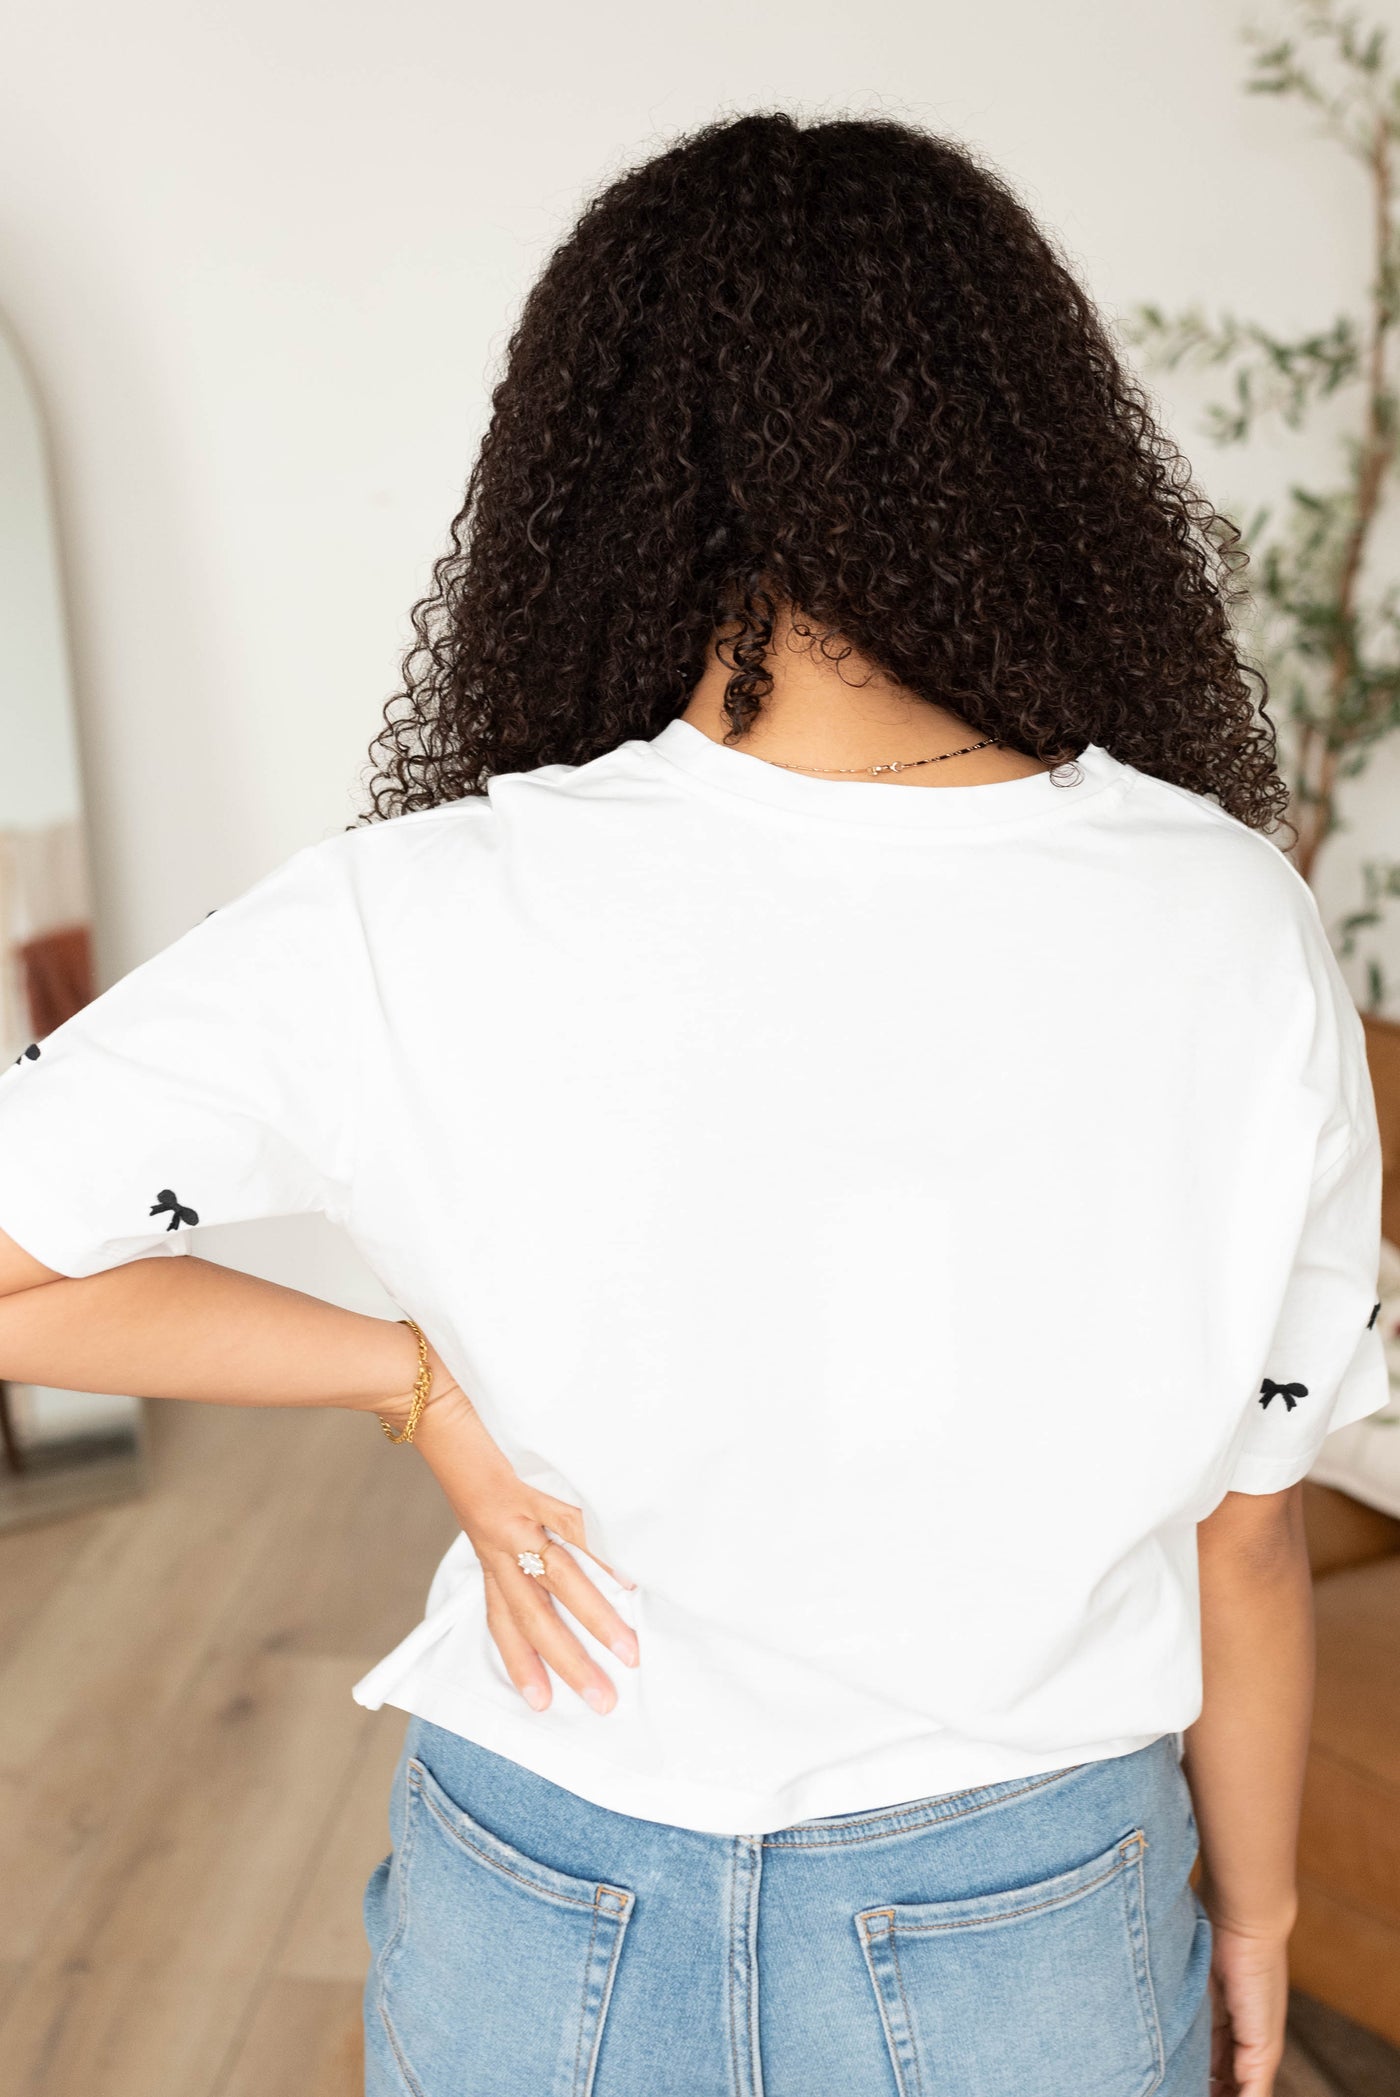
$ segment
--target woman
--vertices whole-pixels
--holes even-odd
[[[1217,2085],[1265,2097],[1280,2055],[1311,1663],[1298,1485],[1327,1430],[1386,1401],[1375,1298],[1380,1162],[1361,1031],[1307,888],[1267,836],[1284,808],[1271,724],[1229,637],[1237,536],[1194,490],[1065,265],[1005,186],[959,148],[893,123],[759,115],[713,125],[610,184],[552,259],[524,308],[470,487],[382,735],[370,821],[300,852],[23,1056],[0,1090],[1,1371],[10,1378],[228,1403],[354,1406],[431,1467],[461,1523],[418,1628],[355,1692],[413,1714],[392,1795],[393,1850],[368,1886],[367,2080],[374,2097],[838,2097],[1189,2096]],[[315,1208],[344,1225],[407,1319],[355,1315],[190,1255],[202,1224]]]

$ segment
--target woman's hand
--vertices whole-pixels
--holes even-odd
[[[1272,2097],[1276,2074],[1284,2052],[1288,1993],[1287,1935],[1253,1936],[1214,1923],[1211,1985],[1213,2012],[1211,2075],[1211,2097]]]
[[[522,1482],[433,1348],[428,1350],[434,1385],[413,1440],[438,1481],[480,1561],[484,1575],[488,1625],[511,1680],[534,1710],[546,1709],[553,1696],[547,1668],[551,1668],[600,1715],[614,1708],[617,1693],[608,1675],[595,1664],[555,1608],[555,1600],[626,1665],[638,1665],[637,1637],[566,1551],[556,1548],[546,1554],[543,1579],[524,1573],[515,1554],[547,1545],[544,1526],[603,1565],[587,1547],[581,1509]],[[382,1413],[397,1428],[407,1416],[407,1398]]]

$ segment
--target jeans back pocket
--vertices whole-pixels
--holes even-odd
[[[493,1835],[447,1795],[425,1764],[411,1757],[406,1766],[407,1805],[402,1839],[395,1853],[385,1893],[393,1918],[371,1976],[376,2012],[396,2070],[411,2097],[588,2097],[621,1944],[634,1901],[630,1889],[571,1877],[537,1862]]]
[[[889,1905],[859,1911],[855,1919],[901,2097],[1121,2097],[1147,2097],[1163,2073],[1163,2051],[1148,1962],[1142,1861],[1147,1841],[1138,1828],[1081,1867],[1035,1884],[958,1901]]]

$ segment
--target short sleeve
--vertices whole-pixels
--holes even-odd
[[[152,1254],[185,1252],[197,1226],[317,1210],[335,1216],[344,1208],[350,1171],[352,1019],[346,969],[348,907],[331,846],[312,844],[229,903],[221,906],[21,1055],[0,1080],[0,1227],[36,1259],[69,1277],[83,1277]]]
[[[1226,1489],[1262,1495],[1282,1490],[1307,1475],[1328,1433],[1386,1406],[1391,1396],[1378,1304],[1382,1161],[1374,1097],[1366,1056],[1364,1027],[1336,971],[1329,1000],[1334,1029],[1329,1054],[1331,1108],[1318,1144],[1314,1176],[1282,1304]]]

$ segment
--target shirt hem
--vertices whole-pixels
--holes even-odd
[[[881,1754],[878,1774],[853,1772],[845,1765],[814,1772],[776,1790],[758,1792],[623,1767],[579,1751],[575,1736],[550,1734],[546,1724],[516,1718],[477,1698],[416,1693],[375,1698],[355,1685],[355,1700],[371,1710],[387,1703],[504,1756],[593,1805],[635,1818],[720,1835],[761,1835],[787,1829],[806,1819],[874,1810],[1039,1775],[1136,1752],[1168,1734],[1171,1728],[1037,1753],[990,1744],[925,1737]]]

